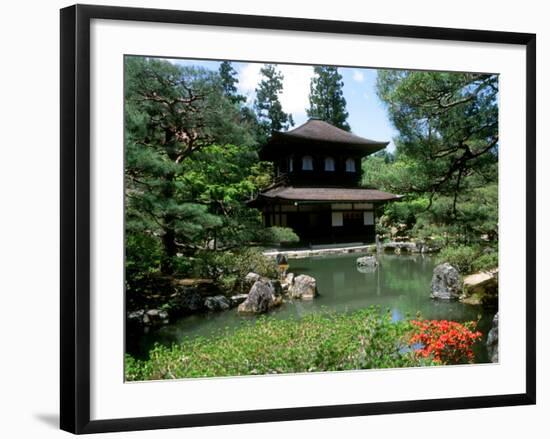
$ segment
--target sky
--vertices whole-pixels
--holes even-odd
[[[388,151],[394,151],[393,139],[398,133],[389,120],[386,108],[376,94],[377,69],[342,67],[338,69],[343,78],[344,85],[343,92],[347,103],[348,121],[352,132],[360,136],[379,141],[389,141]],[[292,114],[296,127],[307,121],[306,109],[309,105],[310,82],[313,75],[313,67],[284,64],[275,64],[284,76],[283,85],[283,90],[279,98],[285,112]],[[239,93],[247,97],[247,104],[252,105],[255,98],[255,90],[261,78],[260,71],[263,63],[245,62],[232,62],[233,67],[237,72],[238,83],[237,85]],[[220,62],[215,61],[168,59],[171,63],[186,66],[201,66],[210,70],[218,70]]]

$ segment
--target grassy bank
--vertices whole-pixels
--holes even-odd
[[[158,346],[153,349],[148,360],[139,360],[127,355],[125,366],[127,380],[152,380],[197,377],[211,377],[277,373],[289,373],[420,366],[432,364],[431,358],[421,358],[406,347],[414,327],[409,321],[392,322],[391,316],[375,308],[370,308],[349,314],[337,314],[333,313],[310,315],[301,319],[279,320],[265,316],[253,322],[243,323],[242,327],[231,333],[220,333],[217,337],[192,339],[170,347]]]

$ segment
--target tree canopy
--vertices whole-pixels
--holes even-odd
[[[350,131],[350,127],[347,121],[348,115],[346,108],[346,101],[343,95],[343,80],[336,67],[322,66],[315,66],[314,71],[315,75],[312,79],[310,84],[309,105],[307,112],[308,117],[316,117],[344,130]]]
[[[254,105],[258,119],[267,137],[274,131],[286,130],[290,127],[295,125],[291,114],[288,114],[283,111],[279,96],[283,89],[283,75],[273,64],[266,64],[260,71],[262,77],[256,89],[256,99]]]
[[[498,77],[494,75],[462,73],[401,71],[392,70],[378,72],[377,88],[379,96],[387,106],[389,116],[399,133],[395,139],[396,149],[393,157],[372,156],[364,164],[364,184],[407,195],[405,202],[387,206],[385,213],[389,223],[401,223],[408,230],[425,237],[438,236],[448,241],[467,242],[493,241],[497,239],[498,203]]]
[[[229,100],[237,104],[246,102],[246,97],[238,94],[237,86],[238,82],[237,73],[230,61],[224,61],[220,63],[219,72],[221,82],[224,94]]]
[[[126,179],[127,257],[128,264],[155,264],[152,260],[144,261],[142,254],[156,255],[161,271],[167,275],[175,272],[176,254],[188,254],[205,247],[218,235],[239,236],[235,230],[237,221],[252,234],[262,228],[259,213],[251,208],[246,211],[246,221],[243,220],[242,201],[250,198],[250,193],[269,179],[269,167],[258,162],[253,128],[244,122],[239,108],[225,91],[222,79],[218,73],[198,68],[177,66],[164,61],[138,57],[127,57],[125,61],[126,73],[125,93],[126,109],[125,115]],[[150,247],[144,252],[143,245]]]

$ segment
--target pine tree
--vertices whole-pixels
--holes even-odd
[[[312,79],[310,85],[310,92],[309,99],[310,107],[307,111],[308,116],[318,118],[344,130],[350,131],[350,127],[347,121],[348,113],[346,110],[346,101],[343,95],[343,80],[336,67],[320,66],[315,66],[314,71],[315,75]]]
[[[128,57],[125,62],[126,74],[125,92],[126,162],[126,221],[128,245],[157,237],[161,238],[158,250],[162,274],[172,274],[175,270],[176,254],[194,247],[199,242],[207,239],[211,231],[224,225],[221,217],[206,203],[199,200],[195,185],[191,185],[186,179],[189,163],[196,155],[212,145],[250,145],[254,143],[247,126],[240,123],[240,112],[223,94],[218,73],[196,68],[175,66],[168,62],[138,57]],[[131,262],[138,258],[127,254],[127,260]],[[134,246],[137,254],[140,246]]]
[[[246,97],[237,93],[237,89],[236,84],[238,84],[237,73],[233,67],[231,61],[223,61],[220,65],[218,72],[220,76],[224,94],[228,99],[234,103],[243,103],[246,101]]]
[[[254,106],[258,118],[266,136],[270,135],[272,131],[286,130],[295,124],[291,115],[284,112],[280,103],[279,96],[283,89],[283,82],[284,77],[281,72],[276,69],[274,65],[267,64],[260,71],[263,77],[256,89],[256,98]]]

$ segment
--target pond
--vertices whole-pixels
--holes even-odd
[[[391,310],[394,319],[401,319],[407,316],[415,318],[418,312],[424,319],[444,319],[462,322],[480,319],[478,328],[484,334],[483,339],[474,349],[477,363],[488,362],[485,342],[495,311],[486,310],[479,306],[466,305],[459,302],[437,301],[430,299],[430,290],[434,261],[432,257],[424,255],[381,255],[379,269],[371,273],[361,273],[356,266],[356,260],[361,254],[318,257],[289,260],[289,271],[298,274],[307,274],[316,278],[319,293],[319,297],[311,301],[295,301],[285,304],[269,313],[272,318],[284,319],[292,317],[296,318],[311,313],[331,311],[342,312],[349,312],[374,305]],[[230,330],[255,317],[238,315],[236,308],[225,312],[195,315],[182,318],[168,325],[149,333],[128,337],[127,349],[130,354],[140,358],[146,358],[147,354],[154,343],[169,344],[180,341],[185,337],[210,336],[225,328]]]

